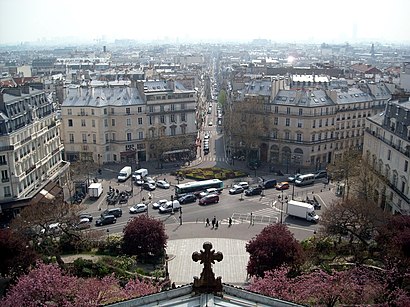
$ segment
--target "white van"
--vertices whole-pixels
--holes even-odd
[[[315,175],[313,174],[304,174],[306,175],[301,175],[295,180],[294,184],[297,186],[302,186],[312,184],[315,182]]]
[[[118,182],[123,182],[127,180],[131,175],[132,170],[131,167],[132,166],[127,166],[123,167],[118,175],[117,180],[118,178]]]
[[[164,204],[159,207],[159,213],[168,213],[170,212],[179,210],[181,207],[181,206],[178,200],[174,200],[172,201],[168,201],[168,202]]]

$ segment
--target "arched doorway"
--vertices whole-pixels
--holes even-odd
[[[262,143],[260,147],[260,160],[263,162],[267,162],[268,150],[268,145],[266,143]]]
[[[287,146],[286,146],[282,148],[281,157],[281,161],[282,165],[286,167],[286,174],[289,174],[289,165],[291,162],[291,149]]]
[[[270,148],[270,163],[273,164],[279,164],[279,147],[276,145],[272,145]]]

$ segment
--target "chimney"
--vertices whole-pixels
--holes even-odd
[[[30,89],[28,84],[25,84],[21,86],[22,93],[25,94],[30,94]]]
[[[139,93],[139,94],[143,100],[144,102],[146,98],[145,99],[144,85],[144,81],[140,81],[138,80],[136,84],[137,89]]]
[[[167,81],[167,86],[173,91],[175,91],[175,81],[171,79],[170,79],[168,80]]]

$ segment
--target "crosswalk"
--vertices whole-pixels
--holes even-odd
[[[224,157],[218,157],[207,155],[206,155],[202,157],[202,161],[217,162],[228,162],[228,159]]]
[[[233,213],[231,218],[233,224],[249,223],[258,224],[266,224],[277,223],[279,222],[280,210],[274,207],[268,207],[263,209],[257,210],[251,213]],[[229,219],[225,219],[222,223],[227,223]]]

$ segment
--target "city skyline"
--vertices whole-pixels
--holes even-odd
[[[372,42],[409,44],[410,19],[406,16],[410,10],[410,3],[404,0],[393,0],[388,2],[388,7],[374,4],[370,1],[356,1],[348,0],[336,5],[323,0],[309,1],[294,0],[291,4],[282,2],[258,0],[250,2],[240,1],[233,2],[210,0],[206,2],[185,0],[169,1],[159,0],[154,3],[120,0],[110,5],[96,1],[82,1],[76,0],[55,2],[51,0],[21,1],[0,0],[0,44],[4,45],[19,44],[29,42],[39,43],[56,42],[80,42],[84,43],[111,42],[117,39],[127,39],[145,42],[159,41],[174,42],[248,42],[254,39],[265,39],[277,42],[303,43],[308,42],[317,43]]]

